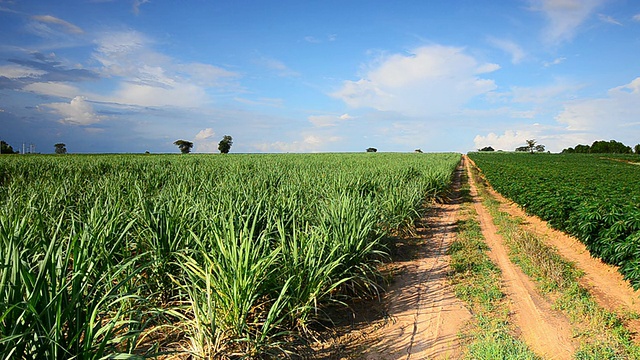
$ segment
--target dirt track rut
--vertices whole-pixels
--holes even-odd
[[[449,265],[449,258],[446,251],[455,238],[456,215],[459,207],[456,201],[448,204],[435,204],[434,208],[426,220],[430,229],[419,229],[424,242],[416,259],[399,264],[404,269],[387,293],[389,322],[372,335],[374,339],[364,359],[421,359],[458,358],[461,354],[459,334],[461,328],[471,319],[471,315],[462,301],[456,298],[448,283],[447,276]],[[460,172],[464,170],[460,167],[456,176],[459,187]]]

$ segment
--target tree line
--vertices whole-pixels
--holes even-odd
[[[595,141],[591,146],[587,145],[579,144],[574,147],[570,147],[562,150],[562,153],[605,153],[628,154],[640,154],[640,144],[635,145],[633,149],[629,146],[617,141],[613,140],[607,141],[602,140],[600,141]]]

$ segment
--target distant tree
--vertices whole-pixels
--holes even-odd
[[[56,143],[54,146],[56,155],[57,154],[65,154],[67,153],[66,144],[62,143]]]
[[[366,152],[373,152],[373,153],[377,152],[377,149],[372,147],[370,147],[366,149]]]
[[[478,150],[478,151],[485,152],[492,152],[496,150],[490,146],[488,146],[483,148]]]
[[[580,144],[575,147],[575,153],[590,153],[591,150],[589,145],[586,145]]]
[[[569,153],[574,153],[576,152],[574,148],[570,147],[568,148],[564,149],[563,148],[562,153],[566,154]]]
[[[636,154],[640,154],[640,144],[636,144],[634,148],[635,155]]]
[[[516,148],[515,151],[518,152],[526,152],[530,150],[531,149],[527,146],[523,146]]]
[[[607,141],[595,141],[591,146],[591,153],[616,153],[625,154],[632,153],[631,147],[627,146],[620,142],[613,140]]]
[[[414,149],[414,153],[422,153],[424,152],[420,149],[416,149],[415,151]]]
[[[193,142],[188,141],[184,140],[176,140],[173,144],[177,146],[180,150],[182,154],[189,154],[194,145]]]
[[[221,154],[228,154],[233,143],[232,138],[232,137],[228,135],[224,135],[222,140],[219,142],[218,149],[219,150]]]
[[[545,146],[540,144],[535,146],[535,151],[540,152],[544,152],[545,150]]]
[[[536,142],[535,138],[530,140],[526,140],[527,146],[530,153],[534,153]]]
[[[1,141],[0,142],[0,154],[17,154],[20,152],[18,151],[14,151],[11,145],[10,145],[3,140]]]

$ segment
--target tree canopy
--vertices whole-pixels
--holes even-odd
[[[193,142],[192,142],[180,139],[182,140],[175,140],[174,145],[178,146],[182,154],[186,154],[190,153],[194,145]]]
[[[3,140],[1,141],[0,142],[0,154],[17,154],[20,152],[18,151],[14,151],[14,150],[11,145],[10,145]]]
[[[377,152],[377,149],[372,147],[370,147],[366,149],[366,152]]]
[[[67,153],[66,144],[62,143],[57,143],[54,145],[55,153],[58,154],[65,154]]]
[[[575,148],[571,148],[563,149],[562,153],[613,153],[628,154],[633,153],[633,149],[629,146],[627,146],[620,142],[613,140],[607,141],[601,140],[599,141],[595,141],[591,146],[579,144]],[[639,149],[636,145],[636,154]]]
[[[233,143],[233,141],[232,136],[226,135],[224,135],[223,139],[219,142],[218,149],[219,150],[221,154],[228,154]]]

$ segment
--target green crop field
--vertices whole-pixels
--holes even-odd
[[[359,154],[251,155],[118,155],[0,156],[0,355],[1,359],[46,358],[136,358],[168,351],[184,351],[206,358],[224,355],[274,356],[290,349],[291,340],[306,334],[315,322],[327,316],[323,308],[355,297],[375,293],[379,277],[375,264],[385,258],[392,233],[410,227],[428,204],[447,189],[461,154]]]
[[[585,243],[593,256],[599,257],[606,262],[619,266],[619,270],[635,289],[640,288],[640,166],[621,161],[638,161],[637,155],[569,154],[553,155],[549,154],[483,153],[472,153],[468,156],[473,160],[493,187],[500,193],[516,202],[528,212],[536,215],[549,222],[554,227],[565,231],[575,236]]]

